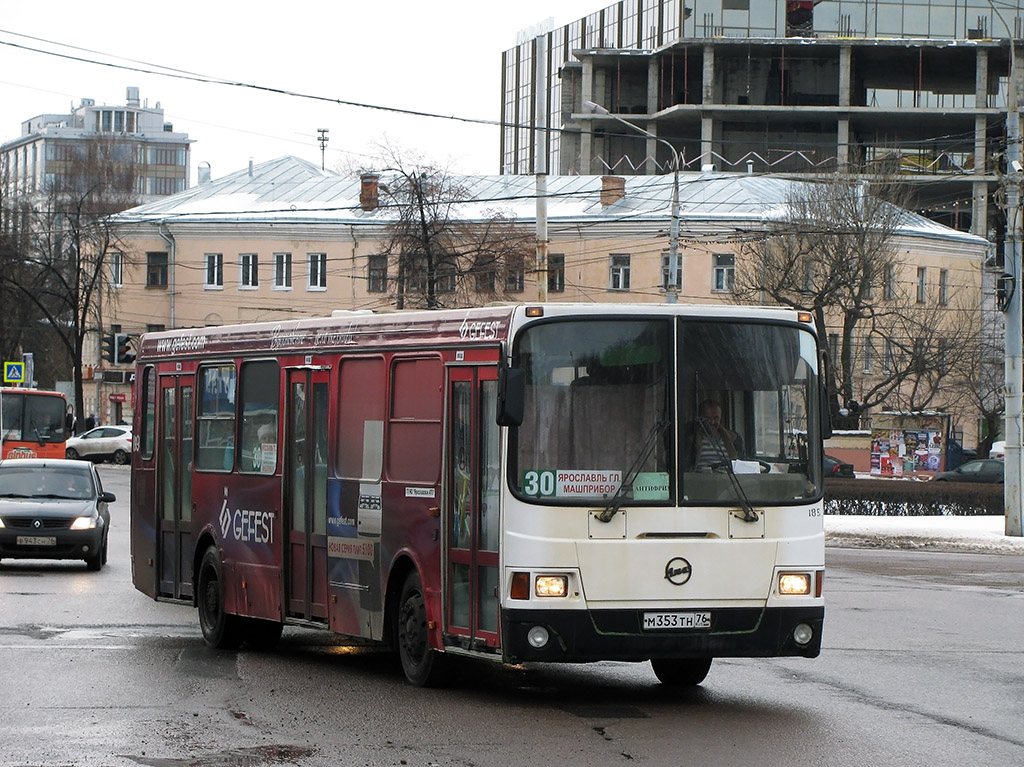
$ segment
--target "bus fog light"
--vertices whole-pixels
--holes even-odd
[[[537,597],[564,597],[567,593],[567,584],[568,578],[565,576],[537,576],[535,583],[535,593]]]
[[[793,631],[793,638],[796,643],[800,645],[806,645],[813,639],[813,629],[808,624],[802,623],[796,626]]]
[[[549,640],[549,632],[544,626],[534,626],[528,631],[527,638],[528,641],[531,646],[537,649],[543,648]]]
[[[780,573],[779,578],[779,593],[782,595],[809,595],[811,592],[811,578],[809,573]]]

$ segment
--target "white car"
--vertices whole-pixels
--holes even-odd
[[[996,459],[1003,459],[1005,454],[1005,441],[994,441],[989,453],[989,458]]]
[[[132,447],[132,432],[130,426],[99,426],[66,440],[66,459],[82,459],[97,462],[110,460],[118,464],[126,464],[130,462]]]

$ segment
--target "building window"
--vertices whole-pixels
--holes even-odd
[[[205,256],[205,280],[204,287],[207,289],[218,289],[223,288],[223,253],[207,253]]]
[[[828,353],[831,360],[836,361],[839,359],[839,337],[837,333],[828,333]]]
[[[548,291],[562,293],[565,289],[565,258],[563,254],[554,254],[548,256],[548,268],[547,277]]]
[[[292,253],[274,253],[274,281],[273,288],[276,290],[290,290],[292,286]]]
[[[370,255],[368,261],[368,279],[367,288],[368,292],[375,292],[382,293],[387,291],[387,255]]]
[[[626,291],[630,289],[630,256],[626,254],[613,254],[610,259],[609,290],[615,290]]]
[[[927,298],[927,267],[917,267],[917,297],[916,299],[918,303],[925,303]]]
[[[161,178],[149,178],[145,180],[149,195],[168,196],[184,190],[184,179],[176,178]]]
[[[735,260],[734,254],[713,254],[712,292],[732,292],[734,288],[734,282]]]
[[[326,269],[327,253],[308,253],[308,277],[307,290],[325,290],[327,286],[327,273]]]
[[[258,255],[254,253],[247,253],[240,256],[241,271],[239,284],[241,288],[248,289],[255,289],[259,287],[258,264]]]
[[[168,252],[147,252],[146,256],[147,262],[147,273],[146,283],[147,287],[167,287],[168,283]]]
[[[883,294],[883,298],[886,300],[894,300],[896,296],[896,286],[895,267],[892,265],[887,265],[885,271],[885,278]]]
[[[815,263],[809,258],[805,258],[802,265],[803,269],[803,291],[808,294],[815,294],[816,268]]]
[[[942,305],[948,305],[948,269],[941,269],[939,275],[939,303]]]
[[[511,255],[506,259],[505,270],[505,290],[508,292],[520,292],[524,290],[525,282],[525,273],[524,262],[522,256]]]
[[[110,279],[112,287],[123,287],[123,254],[118,251],[112,251],[108,253],[110,273]]]
[[[438,265],[435,277],[435,292],[439,294],[448,293],[454,293],[456,289],[456,275],[455,268],[449,264]]]
[[[869,335],[865,340],[863,348],[863,362],[862,371],[866,374],[871,374],[873,370],[875,352],[872,338]]]
[[[883,344],[882,369],[884,373],[891,373],[894,367],[894,347],[891,338],[885,338]]]

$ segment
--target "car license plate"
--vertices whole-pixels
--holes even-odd
[[[669,630],[692,629],[707,629],[711,627],[711,613],[707,611],[697,612],[647,612],[643,614],[643,630]]]
[[[56,537],[52,536],[17,536],[16,541],[17,545],[28,546],[56,546]]]

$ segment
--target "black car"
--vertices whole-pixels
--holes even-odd
[[[843,462],[836,458],[827,454],[823,456],[823,476],[826,478],[832,477],[855,478],[854,468],[852,464]]]
[[[980,459],[967,462],[953,470],[939,473],[933,476],[932,481],[961,482],[990,483],[1004,483],[1004,461],[997,459]]]
[[[116,500],[114,494],[103,491],[99,475],[93,463],[63,459],[9,459],[0,462],[0,558],[37,559],[84,559],[89,570],[99,571],[106,560],[110,520],[108,505]]]

